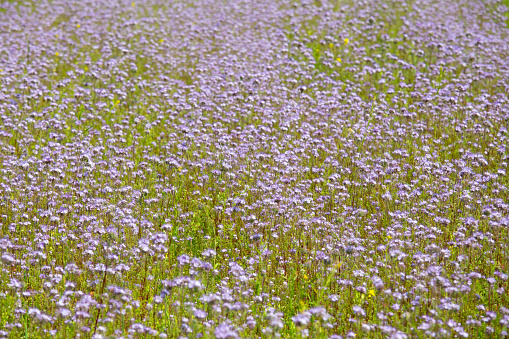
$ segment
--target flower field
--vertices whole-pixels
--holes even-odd
[[[436,338],[499,338],[508,336],[509,310],[509,0],[161,0],[1,0],[0,11],[0,338]]]

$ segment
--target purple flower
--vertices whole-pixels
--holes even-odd
[[[240,338],[233,326],[227,323],[222,323],[216,327],[214,331],[215,337],[218,339],[233,339]]]
[[[195,309],[193,312],[193,314],[194,314],[196,318],[201,319],[205,319],[207,316],[207,312],[204,311],[199,309]]]
[[[359,306],[354,306],[353,309],[353,313],[358,316],[363,317],[367,314],[366,313],[364,309]]]
[[[304,327],[308,326],[311,319],[311,313],[307,312],[302,313],[298,314],[297,315],[291,318],[291,319],[296,326],[299,327]]]

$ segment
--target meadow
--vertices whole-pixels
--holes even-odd
[[[507,338],[509,319],[509,148],[509,0],[59,0],[1,1],[0,11],[0,338],[331,338]]]

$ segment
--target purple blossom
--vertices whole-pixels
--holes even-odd
[[[227,323],[222,323],[215,328],[214,333],[216,338],[219,339],[229,339],[240,338],[239,336],[233,327],[233,326]]]

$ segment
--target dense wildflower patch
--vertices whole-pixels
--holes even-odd
[[[2,1],[0,13],[0,338],[109,338],[200,338],[505,337],[509,327],[509,204],[508,199],[509,37],[507,1],[445,0],[302,0],[82,1]]]

